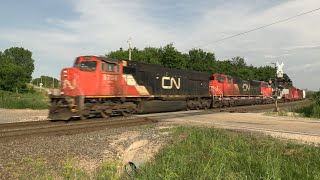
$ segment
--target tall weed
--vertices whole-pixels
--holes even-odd
[[[137,179],[293,179],[315,179],[320,178],[320,148],[311,146],[294,144],[285,142],[261,135],[257,134],[219,130],[211,128],[190,128],[182,127],[177,129],[175,136],[176,136],[174,143],[166,148],[156,156],[155,160],[144,165],[138,172]]]

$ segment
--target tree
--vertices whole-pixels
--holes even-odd
[[[231,63],[239,68],[242,68],[248,65],[245,63],[245,59],[242,57],[237,56],[237,57],[232,58]]]
[[[12,47],[12,48],[7,49],[2,53],[0,53],[0,89],[10,91],[22,91],[26,90],[26,83],[30,82],[32,78],[32,74],[34,70],[34,61],[32,58],[32,54],[30,51],[23,48],[16,47]]]
[[[153,64],[161,64],[162,60],[162,59],[159,48],[147,47],[143,50],[144,59],[145,59],[144,63],[145,62]]]
[[[186,66],[187,56],[181,54],[181,52],[177,51],[173,44],[169,44],[159,50],[162,58],[161,59],[161,64],[166,67],[173,68],[177,68],[184,69]]]
[[[204,52],[202,49],[193,49],[189,51],[189,59],[187,63],[187,69],[195,70],[198,71],[202,71],[213,72],[214,68],[215,57],[213,53]]]
[[[27,86],[26,85],[27,80],[26,78],[25,71],[20,67],[10,62],[2,60],[1,58],[0,63],[0,89],[3,90],[16,92],[25,90]]]

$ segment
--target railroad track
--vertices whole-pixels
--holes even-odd
[[[73,121],[69,122],[60,121],[56,122],[46,121],[26,122],[20,123],[16,123],[0,124],[0,140],[5,140],[14,138],[18,138],[37,135],[60,135],[81,133],[85,132],[89,132],[103,129],[108,128],[114,128],[135,126],[149,124],[157,122],[156,120],[151,120],[147,118],[143,117],[130,117],[126,118],[122,117],[114,117],[116,118],[105,119],[101,118],[97,119],[81,121]]]
[[[0,124],[0,140],[37,135],[56,135],[71,134],[87,132],[108,128],[112,128],[134,126],[148,124],[157,122],[158,120],[171,118],[176,117],[180,117],[194,115],[208,114],[220,112],[251,112],[263,110],[270,109],[274,108],[274,104],[265,104],[267,105],[246,106],[228,107],[212,109],[196,111],[184,111],[176,112],[176,114],[158,115],[160,114],[151,114],[139,116],[123,117],[114,117],[107,119],[100,118],[77,121],[41,121],[21,122]],[[296,105],[302,102],[279,103],[279,107],[288,107]]]

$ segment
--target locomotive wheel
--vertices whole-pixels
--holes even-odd
[[[121,111],[121,115],[125,117],[126,117],[130,114],[125,110],[123,111]]]
[[[106,118],[110,117],[110,115],[104,111],[101,111],[100,113],[101,117]]]
[[[87,115],[83,115],[79,118],[82,120],[84,120],[88,119],[89,116]]]

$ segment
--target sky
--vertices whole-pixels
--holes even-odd
[[[187,51],[198,46],[204,50],[215,53],[217,59],[221,60],[230,59],[236,56],[244,57],[247,63],[256,66],[263,66],[270,65],[269,62],[284,62],[284,71],[293,80],[295,87],[316,90],[320,90],[320,10],[315,12],[302,16],[256,31],[213,44],[208,44],[214,41],[308,11],[320,8],[320,0],[242,0],[201,0],[197,1],[191,0],[133,0],[129,1],[121,0],[30,0],[26,1],[16,0],[1,0],[0,13],[0,51],[13,47],[22,47],[32,51],[35,62],[35,70],[32,77],[43,75],[58,77],[62,68],[71,66],[76,57],[82,55],[101,55],[117,50],[122,46],[125,50],[128,46],[127,41],[132,36],[132,45],[142,50],[146,46],[159,47],[171,43],[180,51]]]

